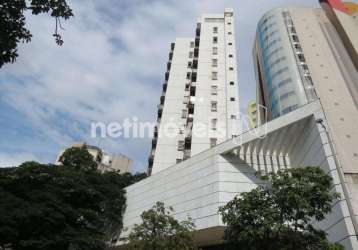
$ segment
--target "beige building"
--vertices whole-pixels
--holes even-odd
[[[121,155],[110,155],[105,152],[100,148],[96,146],[89,145],[85,143],[77,143],[72,145],[68,148],[75,147],[85,147],[89,153],[93,156],[93,158],[98,164],[98,169],[103,172],[110,171],[115,171],[121,173],[131,172],[132,160],[125,156],[120,154]],[[67,148],[66,148],[59,153],[56,163],[60,164],[59,160],[60,158]]]
[[[259,104],[267,107],[267,113],[261,112],[259,116],[259,123],[264,123],[264,115],[270,120],[275,119],[318,99],[322,106],[327,122],[322,125],[330,132],[335,150],[333,154],[340,167],[340,171],[344,190],[349,198],[349,210],[354,219],[355,235],[358,233],[357,217],[358,213],[358,78],[357,64],[358,60],[357,52],[358,46],[358,5],[351,3],[343,3],[339,1],[321,1],[322,9],[302,8],[280,8],[272,10],[266,13],[259,22],[254,49],[254,57],[258,87],[257,100]]]

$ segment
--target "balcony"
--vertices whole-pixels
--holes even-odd
[[[155,149],[157,145],[157,138],[153,138],[152,141],[152,149]]]
[[[184,152],[183,159],[186,160],[186,159],[190,158],[191,154],[191,150],[184,150]]]
[[[199,38],[201,33],[201,28],[199,27],[197,27],[196,32],[196,38]]]
[[[190,96],[193,97],[195,96],[196,92],[196,87],[192,85],[190,89]]]
[[[158,138],[158,130],[157,125],[154,129],[154,138]]]
[[[199,48],[195,48],[194,51],[194,58],[198,58],[199,54]]]
[[[195,47],[199,47],[200,43],[200,39],[198,38],[196,38],[195,41]]]
[[[192,67],[193,69],[197,69],[198,67],[198,61],[199,60],[195,59],[193,61]]]
[[[158,111],[158,118],[161,118],[162,116],[163,111],[164,110],[160,109]]]
[[[183,104],[184,103],[185,104],[189,104],[190,97],[188,96],[184,96]]]
[[[194,105],[195,103],[195,96],[190,96],[189,103],[189,105]]]
[[[160,98],[160,104],[163,105],[165,101],[165,95],[162,94]]]
[[[193,119],[194,115],[193,114],[189,114],[187,118],[187,124],[193,123]]]
[[[157,106],[158,110],[163,110],[164,105],[162,104],[158,104]]]
[[[196,82],[197,80],[197,75],[196,70],[193,70],[191,76],[191,80],[192,82]]]
[[[153,148],[150,153],[150,155],[149,159],[154,159],[155,152],[155,148]]]
[[[148,168],[152,168],[154,160],[155,159],[149,158],[148,161]]]

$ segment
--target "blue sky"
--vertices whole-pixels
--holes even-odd
[[[147,165],[147,159],[150,148],[150,139],[128,139],[116,138],[99,140],[90,138],[90,125],[92,121],[115,122],[134,116],[143,121],[151,121],[155,120],[170,44],[177,37],[190,37],[195,35],[196,19],[202,12],[222,12],[225,7],[231,7],[235,10],[241,109],[244,113],[248,101],[255,98],[255,83],[251,55],[257,21],[265,12],[275,7],[292,5],[297,6],[318,7],[318,0],[193,0],[69,0],[75,14],[73,19],[62,23],[65,29],[62,33],[65,43],[62,47],[57,47],[53,39],[54,20],[45,15],[28,18],[28,26],[34,36],[31,43],[21,45],[19,51],[20,56],[15,64],[7,65],[0,69],[0,167],[15,165],[27,160],[34,160],[42,162],[54,162],[60,149],[74,142],[83,141],[101,146],[110,153],[122,153],[134,159],[134,171],[144,171]]]

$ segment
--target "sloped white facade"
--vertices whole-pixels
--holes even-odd
[[[218,209],[239,194],[251,190],[262,182],[255,177],[255,171],[260,170],[271,172],[283,168],[305,166],[319,166],[327,173],[332,176],[335,185],[334,189],[340,193],[342,197],[340,201],[334,201],[332,213],[327,216],[325,220],[315,224],[326,231],[330,240],[344,245],[346,249],[358,249],[358,244],[353,225],[351,208],[346,199],[346,186],[342,182],[341,171],[330,138],[330,133],[320,103],[316,101],[270,122],[265,125],[227,141],[213,148],[200,153],[181,163],[168,168],[149,177],[127,188],[127,207],[124,217],[124,226],[128,230],[122,233],[118,246],[124,242],[126,237],[135,223],[140,223],[140,214],[151,207],[158,201],[163,201],[166,205],[174,207],[176,219],[183,220],[189,216],[195,221],[198,245],[204,246],[217,244],[222,241],[223,231],[224,226],[218,213]]]

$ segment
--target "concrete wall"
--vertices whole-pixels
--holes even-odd
[[[342,183],[340,175],[342,171],[337,164],[336,160],[337,154],[332,149],[332,141],[325,127],[326,123],[321,124],[317,124],[316,120],[322,118],[325,122],[325,118],[322,112],[317,112],[315,118],[310,121],[297,142],[295,146],[289,155],[291,163],[291,167],[312,166],[318,166],[333,178],[334,186],[332,190],[341,194],[341,199],[333,202],[332,207],[332,211],[323,221],[314,223],[314,225],[324,230],[328,233],[328,238],[330,241],[337,242],[345,246],[346,249],[358,249],[358,244],[351,216],[353,215],[349,209],[349,204],[347,204],[347,197],[344,192],[344,183]]]
[[[254,176],[257,170],[270,172],[293,166],[319,166],[332,176],[335,185],[333,189],[341,194],[342,199],[333,203],[333,212],[323,221],[315,224],[328,232],[330,240],[339,242],[349,249],[358,249],[357,241],[352,222],[352,214],[348,206],[344,190],[334,157],[336,156],[332,151],[330,141],[324,127],[316,122],[320,118],[326,125],[326,119],[317,102],[308,107],[304,107],[267,124],[267,136],[260,139],[255,135],[248,133],[243,134],[241,140],[235,139],[227,141],[211,149],[204,151],[182,163],[175,165],[155,174],[150,177],[127,188],[127,207],[124,217],[124,226],[130,230],[122,233],[121,237],[125,239],[134,223],[140,223],[140,214],[145,210],[149,209],[158,201],[162,201],[168,206],[172,206],[175,211],[175,217],[180,220],[191,217],[196,224],[198,243],[202,245],[219,244],[222,240],[224,226],[218,213],[218,209],[240,193],[249,191],[263,183]],[[281,154],[282,150],[286,150],[287,145],[291,147],[286,158]],[[259,148],[260,143],[265,145]],[[311,110],[314,114],[310,115]]]

